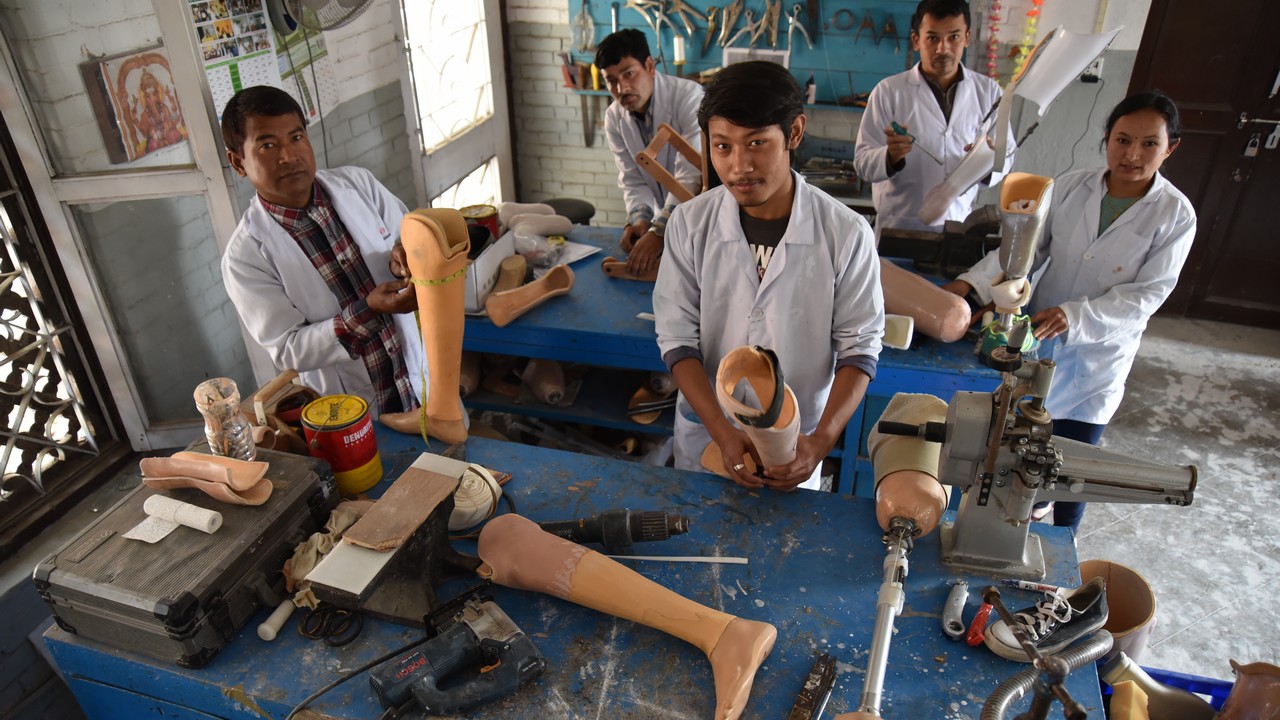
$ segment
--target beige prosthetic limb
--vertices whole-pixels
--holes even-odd
[[[721,360],[716,376],[715,389],[718,401],[724,411],[734,418],[751,440],[765,468],[790,463],[795,457],[800,427],[800,420],[796,399],[791,389],[782,380],[782,375],[775,356],[766,349],[752,346],[742,346],[732,351]],[[715,474],[727,475],[720,463],[721,455],[718,450],[703,452],[704,466]],[[734,397],[743,381],[749,386],[760,406],[756,407]]]
[[[746,620],[708,608],[657,584],[594,551],[541,530],[535,523],[517,515],[504,515],[491,520],[480,533],[478,553],[483,562],[478,572],[481,576],[508,587],[545,593],[595,610],[646,625],[690,643],[706,654],[712,667],[716,693],[716,720],[733,720],[741,715],[748,699],[756,671],[773,647],[777,630],[768,623]]]
[[[904,269],[889,261],[881,259],[881,280],[886,313],[911,317],[914,321],[914,329],[930,337],[946,342],[953,342],[963,337],[969,325],[972,314],[968,305],[962,297],[946,291],[926,278]]]
[[[913,521],[921,537],[936,528],[947,505],[950,490],[938,482],[940,445],[921,438],[884,434],[874,428],[867,439],[876,479],[875,490],[877,520],[883,530],[888,530],[891,518],[902,517]],[[933,395],[899,393],[893,397],[879,420],[920,425],[927,422],[944,422],[948,404]]]
[[[406,215],[402,221],[401,236],[417,299],[420,325],[427,358],[429,391],[426,406],[414,411],[381,415],[380,420],[389,427],[404,433],[424,433],[449,443],[464,442],[467,438],[459,393],[464,317],[465,287],[464,274],[468,262],[469,234],[464,217],[456,209],[418,209]]]

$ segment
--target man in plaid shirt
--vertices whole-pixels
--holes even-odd
[[[414,410],[426,393],[426,361],[414,312],[417,307],[413,284],[392,274],[391,254],[398,244],[400,223],[408,208],[364,169],[352,167],[318,171],[302,108],[285,92],[274,87],[258,86],[241,90],[227,104],[221,121],[230,167],[251,183],[257,192],[231,238],[221,264],[225,287],[250,335],[268,352],[278,369],[297,369],[304,383],[323,394],[355,394],[367,399],[375,413]]]

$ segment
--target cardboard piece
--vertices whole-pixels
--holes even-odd
[[[464,309],[466,313],[482,313],[484,309],[484,302],[497,284],[501,262],[515,253],[514,232],[508,231],[481,252],[479,256],[471,262],[466,274]]]

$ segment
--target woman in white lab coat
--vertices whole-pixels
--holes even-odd
[[[1054,420],[1054,435],[1096,444],[1123,397],[1125,383],[1148,321],[1172,291],[1195,236],[1197,219],[1190,201],[1158,172],[1180,142],[1180,122],[1177,107],[1159,91],[1135,94],[1120,102],[1107,119],[1104,140],[1107,168],[1071,172],[1055,180],[1048,224],[1036,250],[1035,272],[1042,273],[1035,282],[1029,307],[1035,336],[1042,341],[1040,356],[1052,358],[1058,366],[1046,405]],[[998,251],[994,251],[946,288],[961,295],[975,294],[982,302],[990,302],[990,285],[1001,278]],[[1054,525],[1078,528],[1085,504],[1058,502],[1054,510]]]

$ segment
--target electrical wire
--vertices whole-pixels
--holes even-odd
[[[1086,117],[1085,124],[1085,128],[1078,139],[1073,144],[1069,155],[1070,162],[1066,169],[1053,177],[1059,177],[1072,169],[1075,164],[1075,152],[1079,144],[1089,133],[1092,123],[1093,113],[1096,108],[1097,102],[1101,95],[1106,82],[1099,77],[1098,84],[1098,89]]]
[[[414,641],[388,653],[372,660],[338,679],[329,683],[304,699],[293,708],[284,720],[291,720],[311,702],[350,679],[363,673],[375,666],[390,660],[414,647],[427,642],[427,637]],[[383,713],[384,718],[387,713]]]

